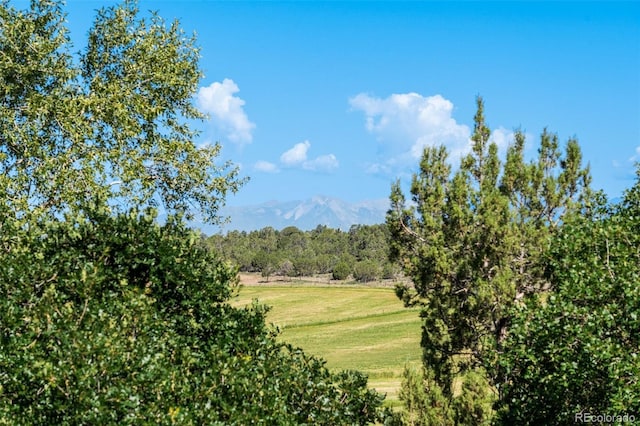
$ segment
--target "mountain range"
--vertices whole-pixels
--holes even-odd
[[[384,223],[386,214],[389,207],[389,199],[382,199],[370,200],[352,203],[336,198],[318,195],[306,200],[284,201],[269,201],[261,204],[241,206],[225,206],[219,212],[221,216],[230,218],[227,223],[218,227],[213,227],[199,223],[194,225],[206,234],[233,231],[244,231],[248,232],[268,227],[280,230],[288,226],[294,226],[304,231],[315,229],[319,225],[346,231],[354,224],[368,225]],[[614,204],[622,200],[618,197],[610,201]]]
[[[302,230],[311,230],[320,225],[347,231],[352,225],[358,224],[367,225],[384,223],[386,213],[389,207],[389,199],[371,200],[351,203],[335,198],[319,195],[306,200],[299,201],[272,201],[250,206],[226,206],[220,212],[222,216],[228,217],[230,221],[222,227],[221,231],[225,232],[234,230],[247,231],[257,230],[269,226],[279,230],[289,226],[294,226]]]

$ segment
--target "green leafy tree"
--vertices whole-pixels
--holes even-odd
[[[308,248],[308,238],[306,234],[295,226],[288,226],[280,231],[278,234],[278,240],[277,245],[278,249],[293,255],[298,255]]]
[[[238,285],[237,270],[205,248],[198,234],[189,231],[181,219],[193,207],[213,223],[228,191],[235,191],[242,183],[231,164],[215,165],[221,146],[197,147],[190,123],[203,117],[191,104],[200,76],[194,39],[184,36],[177,23],[168,26],[156,15],[141,19],[133,2],[99,11],[83,53],[73,56],[60,1],[33,1],[27,11],[16,10],[6,1],[0,2],[0,169],[0,424],[339,424],[366,424],[378,419],[382,396],[366,388],[366,377],[356,372],[331,373],[324,362],[276,340],[275,332],[265,325],[266,308],[256,304],[240,310],[227,303]],[[151,206],[161,202],[170,215],[165,226],[157,225]]]
[[[352,269],[351,264],[347,261],[341,259],[334,267],[332,273],[332,278],[335,280],[346,280],[351,273]]]
[[[402,273],[398,265],[394,263],[387,261],[383,264],[381,275],[383,279],[395,279],[401,276],[403,274]]]
[[[333,229],[323,225],[320,225],[313,230],[309,232],[309,238],[312,249],[318,254],[323,254],[335,257],[339,256],[348,250],[348,241],[347,234],[338,229]]]
[[[288,259],[284,259],[279,263],[278,268],[278,274],[283,276],[290,277],[294,275],[294,266],[292,262]]]
[[[412,205],[407,205],[399,182],[393,185],[387,223],[391,236],[390,248],[392,260],[399,262],[404,272],[413,282],[413,286],[397,286],[396,292],[406,305],[422,305],[422,341],[424,366],[444,396],[452,401],[461,394],[453,389],[471,371],[476,371],[486,360],[488,350],[502,342],[510,321],[509,309],[520,300],[549,289],[550,284],[545,276],[542,254],[564,215],[578,208],[589,191],[589,173],[581,165],[581,155],[577,140],[568,141],[563,157],[556,136],[544,131],[541,136],[537,159],[529,163],[524,162],[524,135],[518,131],[512,144],[508,147],[504,166],[498,158],[498,146],[490,141],[490,131],[485,122],[483,101],[478,97],[471,152],[462,159],[459,169],[453,175],[445,147],[426,147],[421,160],[419,172],[413,176],[410,190]],[[475,425],[487,422],[488,418],[474,420]]]
[[[365,424],[379,419],[382,396],[366,388],[366,377],[356,372],[331,373],[321,361],[277,340],[274,332],[265,325],[266,308],[255,305],[240,310],[226,303],[236,290],[238,282],[235,269],[201,246],[197,235],[176,220],[159,227],[149,214],[112,215],[105,209],[84,208],[85,216],[67,215],[66,220],[54,220],[26,229],[14,221],[5,221],[0,241],[0,348],[0,424],[315,424]]]
[[[224,235],[214,235],[208,238],[208,246],[215,249],[219,253],[226,259],[232,262],[238,267],[240,271],[245,272],[251,271],[255,268],[253,263],[255,256],[255,252],[247,233],[243,231],[231,231]]]
[[[271,253],[263,251],[259,251],[255,256],[252,262],[252,266],[257,270],[260,271],[262,277],[263,277],[268,281],[271,275],[275,273],[279,264],[279,260],[275,253]]]
[[[322,252],[318,252],[321,254],[316,254],[315,258],[315,262],[316,268],[315,272],[319,274],[326,274],[332,272],[333,269],[338,260],[336,256],[327,255]]]
[[[588,414],[633,415],[637,417],[640,412],[640,286],[640,175],[640,166],[634,188],[626,192],[623,202],[617,206],[607,206],[602,199],[596,199],[588,214],[577,215],[567,218],[558,237],[554,239],[550,253],[550,280],[555,290],[547,300],[535,300],[515,308],[513,323],[506,339],[496,358],[496,374],[500,379],[500,419],[503,424],[544,424],[553,425],[574,424],[579,416]],[[616,423],[616,418],[605,423]]]
[[[263,276],[267,278],[274,272],[279,261],[277,250],[277,241],[278,237],[277,232],[273,227],[266,227],[257,231],[253,231],[243,235],[243,240],[241,244],[245,251],[252,254],[253,258],[251,262],[251,267],[246,270],[261,272]]]
[[[176,21],[168,26],[156,13],[148,19],[140,18],[134,2],[128,1],[119,6],[100,10],[89,32],[87,45],[81,53],[73,54],[60,1],[32,1],[29,10],[16,10],[6,1],[0,2],[0,44],[2,48],[0,67],[0,190],[6,203],[23,216],[28,213],[53,214],[79,208],[89,201],[143,207],[161,203],[168,213],[192,214],[191,206],[195,206],[205,221],[218,222],[217,213],[228,192],[235,192],[244,181],[238,177],[238,170],[229,163],[216,164],[221,145],[198,146],[194,143],[197,133],[189,124],[204,118],[191,103],[201,77],[195,39],[184,34]]]
[[[352,225],[348,232],[348,236],[351,253],[357,260],[370,260],[375,261],[381,264],[388,260],[388,243],[389,235],[387,227],[383,224],[379,225]]]
[[[449,400],[442,393],[441,387],[436,383],[432,376],[432,371],[428,369],[424,370],[413,367],[404,367],[402,386],[399,393],[399,398],[404,404],[404,409],[401,414],[403,424],[415,426],[437,426],[449,424],[453,424],[454,420],[452,410],[450,407]]]
[[[352,273],[355,280],[361,282],[367,282],[374,281],[379,278],[381,272],[379,265],[375,261],[369,260],[364,260],[356,263],[353,267]]]
[[[299,277],[306,276],[312,276],[317,269],[317,266],[314,252],[310,250],[305,250],[297,256],[292,259],[293,264],[294,274]]]

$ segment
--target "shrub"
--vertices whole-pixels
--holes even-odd
[[[332,278],[335,280],[346,280],[349,276],[351,272],[351,268],[349,264],[345,261],[339,261],[334,267],[332,273]]]
[[[382,270],[382,278],[385,279],[394,279],[398,278],[401,274],[401,272],[400,267],[396,264],[390,262],[386,262],[383,267]]]
[[[354,278],[359,282],[367,282],[376,280],[380,275],[380,268],[377,263],[371,260],[365,260],[355,263],[353,270],[353,274]]]
[[[316,269],[316,264],[314,252],[306,251],[293,259],[293,264],[294,272],[296,276],[311,276],[315,273]]]

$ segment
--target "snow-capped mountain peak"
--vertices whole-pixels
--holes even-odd
[[[320,225],[347,230],[354,224],[370,224],[383,223],[389,204],[388,200],[369,200],[356,203],[351,203],[335,198],[320,195],[316,195],[309,199],[301,201],[289,201],[285,202],[271,201],[251,206],[242,206],[226,207],[221,211],[222,215],[229,217],[230,222],[223,227],[222,231],[238,230],[251,231],[270,226],[276,229],[281,229],[288,226],[295,226],[300,229],[305,230],[313,229]]]

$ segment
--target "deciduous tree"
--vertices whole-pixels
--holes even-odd
[[[367,424],[379,418],[382,396],[366,388],[366,377],[356,372],[331,373],[322,361],[277,340],[275,332],[265,324],[266,308],[257,304],[239,309],[227,303],[237,289],[237,271],[199,243],[197,234],[174,220],[160,227],[150,214],[113,215],[105,209],[85,210],[85,214],[23,228],[15,222],[3,222],[0,245],[0,424],[266,424]]]
[[[191,104],[200,76],[194,39],[183,34],[178,24],[167,25],[154,13],[149,20],[140,17],[133,1],[99,11],[83,53],[72,55],[60,1],[33,1],[28,11],[18,11],[3,0],[0,7],[0,424],[367,424],[379,418],[382,396],[366,388],[366,377],[357,372],[331,373],[321,360],[276,340],[275,331],[265,324],[266,308],[256,304],[240,310],[227,303],[237,287],[237,271],[204,246],[198,235],[187,228],[179,214],[191,215],[193,205],[210,223],[219,220],[217,213],[228,191],[235,191],[242,183],[231,164],[215,164],[221,146],[197,146],[190,123],[203,117]],[[160,202],[170,215],[163,227],[156,223],[154,208]]]
[[[145,207],[161,203],[169,213],[193,214],[193,206],[207,222],[219,221],[217,213],[228,192],[235,192],[244,181],[238,177],[238,170],[229,163],[218,163],[221,145],[199,146],[195,143],[198,134],[191,125],[204,117],[191,103],[202,75],[198,63],[199,52],[194,38],[184,34],[177,22],[168,25],[155,13],[147,19],[140,16],[133,0],[99,11],[89,33],[87,45],[80,53],[74,54],[60,1],[32,1],[29,10],[17,10],[6,1],[0,2],[0,191],[6,203],[23,216],[28,213],[54,214],[71,209],[80,209],[88,201],[116,205]]]

